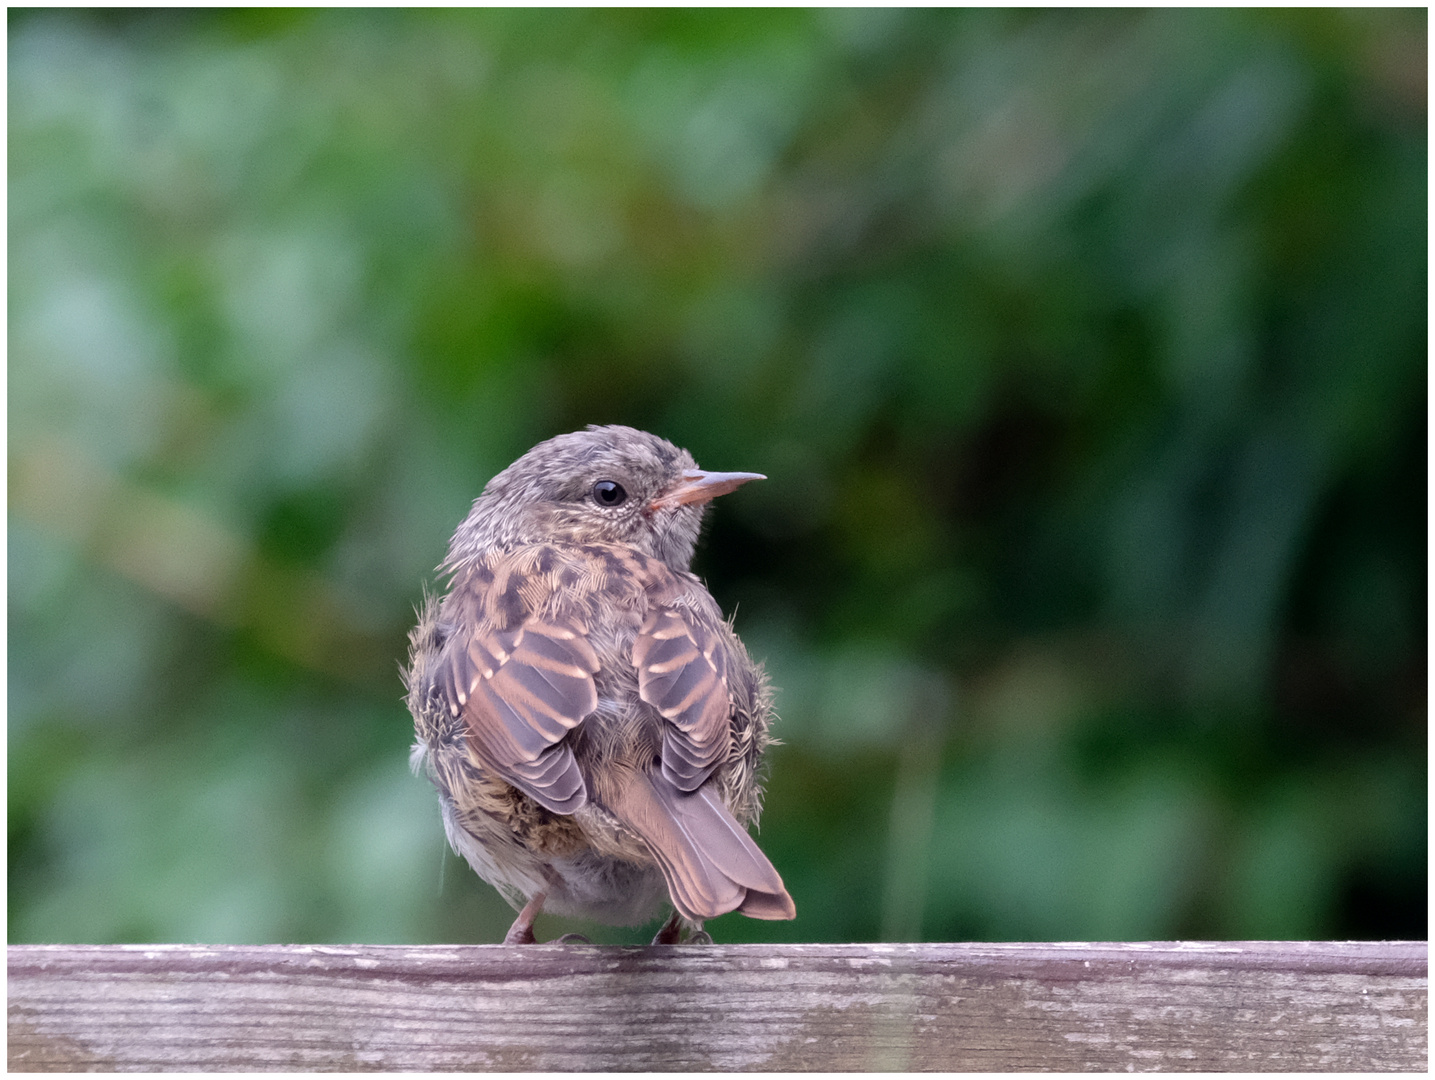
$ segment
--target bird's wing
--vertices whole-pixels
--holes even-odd
[[[694,792],[729,753],[731,702],[727,681],[728,667],[722,624],[703,620],[689,607],[673,604],[651,608],[633,642],[632,659],[638,673],[640,698],[657,710],[665,720],[661,769],[664,776],[682,792]]]
[[[463,716],[472,747],[487,767],[554,813],[571,814],[587,802],[587,788],[571,749],[560,740],[598,707],[594,677],[600,661],[577,620],[552,617],[544,619],[531,612],[510,627],[500,629],[493,621],[461,617],[457,631],[446,641],[433,674],[430,694],[455,717]],[[492,605],[493,574],[483,567],[464,584],[474,607]],[[507,579],[499,569],[499,586]]]

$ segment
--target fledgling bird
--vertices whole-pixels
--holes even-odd
[[[796,909],[779,875],[745,830],[758,819],[762,792],[759,771],[772,717],[771,689],[702,582],[688,570],[707,502],[762,475],[701,471],[689,453],[649,433],[613,424],[558,436],[538,445],[489,482],[454,535],[441,570],[452,575],[448,594],[427,600],[414,630],[405,681],[418,739],[413,758],[438,787],[445,830],[452,847],[520,912],[504,942],[531,943],[535,917],[543,910],[618,925],[641,924],[670,900],[674,910],[654,942],[677,943],[684,921],[695,934],[706,920],[733,910],[761,919],[793,919]]]

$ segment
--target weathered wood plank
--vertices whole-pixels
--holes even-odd
[[[644,1070],[1395,1070],[1426,1071],[1427,943],[1242,943],[822,945],[634,947],[561,946],[10,946],[9,951],[9,1067],[16,1071],[77,1070]]]

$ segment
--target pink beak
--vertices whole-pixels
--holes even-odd
[[[688,504],[701,503],[734,490],[750,481],[766,479],[762,474],[742,472],[712,472],[696,470],[684,470],[682,481],[657,496],[650,505],[651,509],[669,508]]]

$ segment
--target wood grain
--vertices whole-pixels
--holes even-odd
[[[1427,1061],[1427,943],[1180,943],[1130,944],[976,944],[621,947],[607,946],[10,946],[9,951],[9,1067],[14,1071],[169,1070],[777,1071],[782,1070],[1404,1070],[1425,1072]]]

